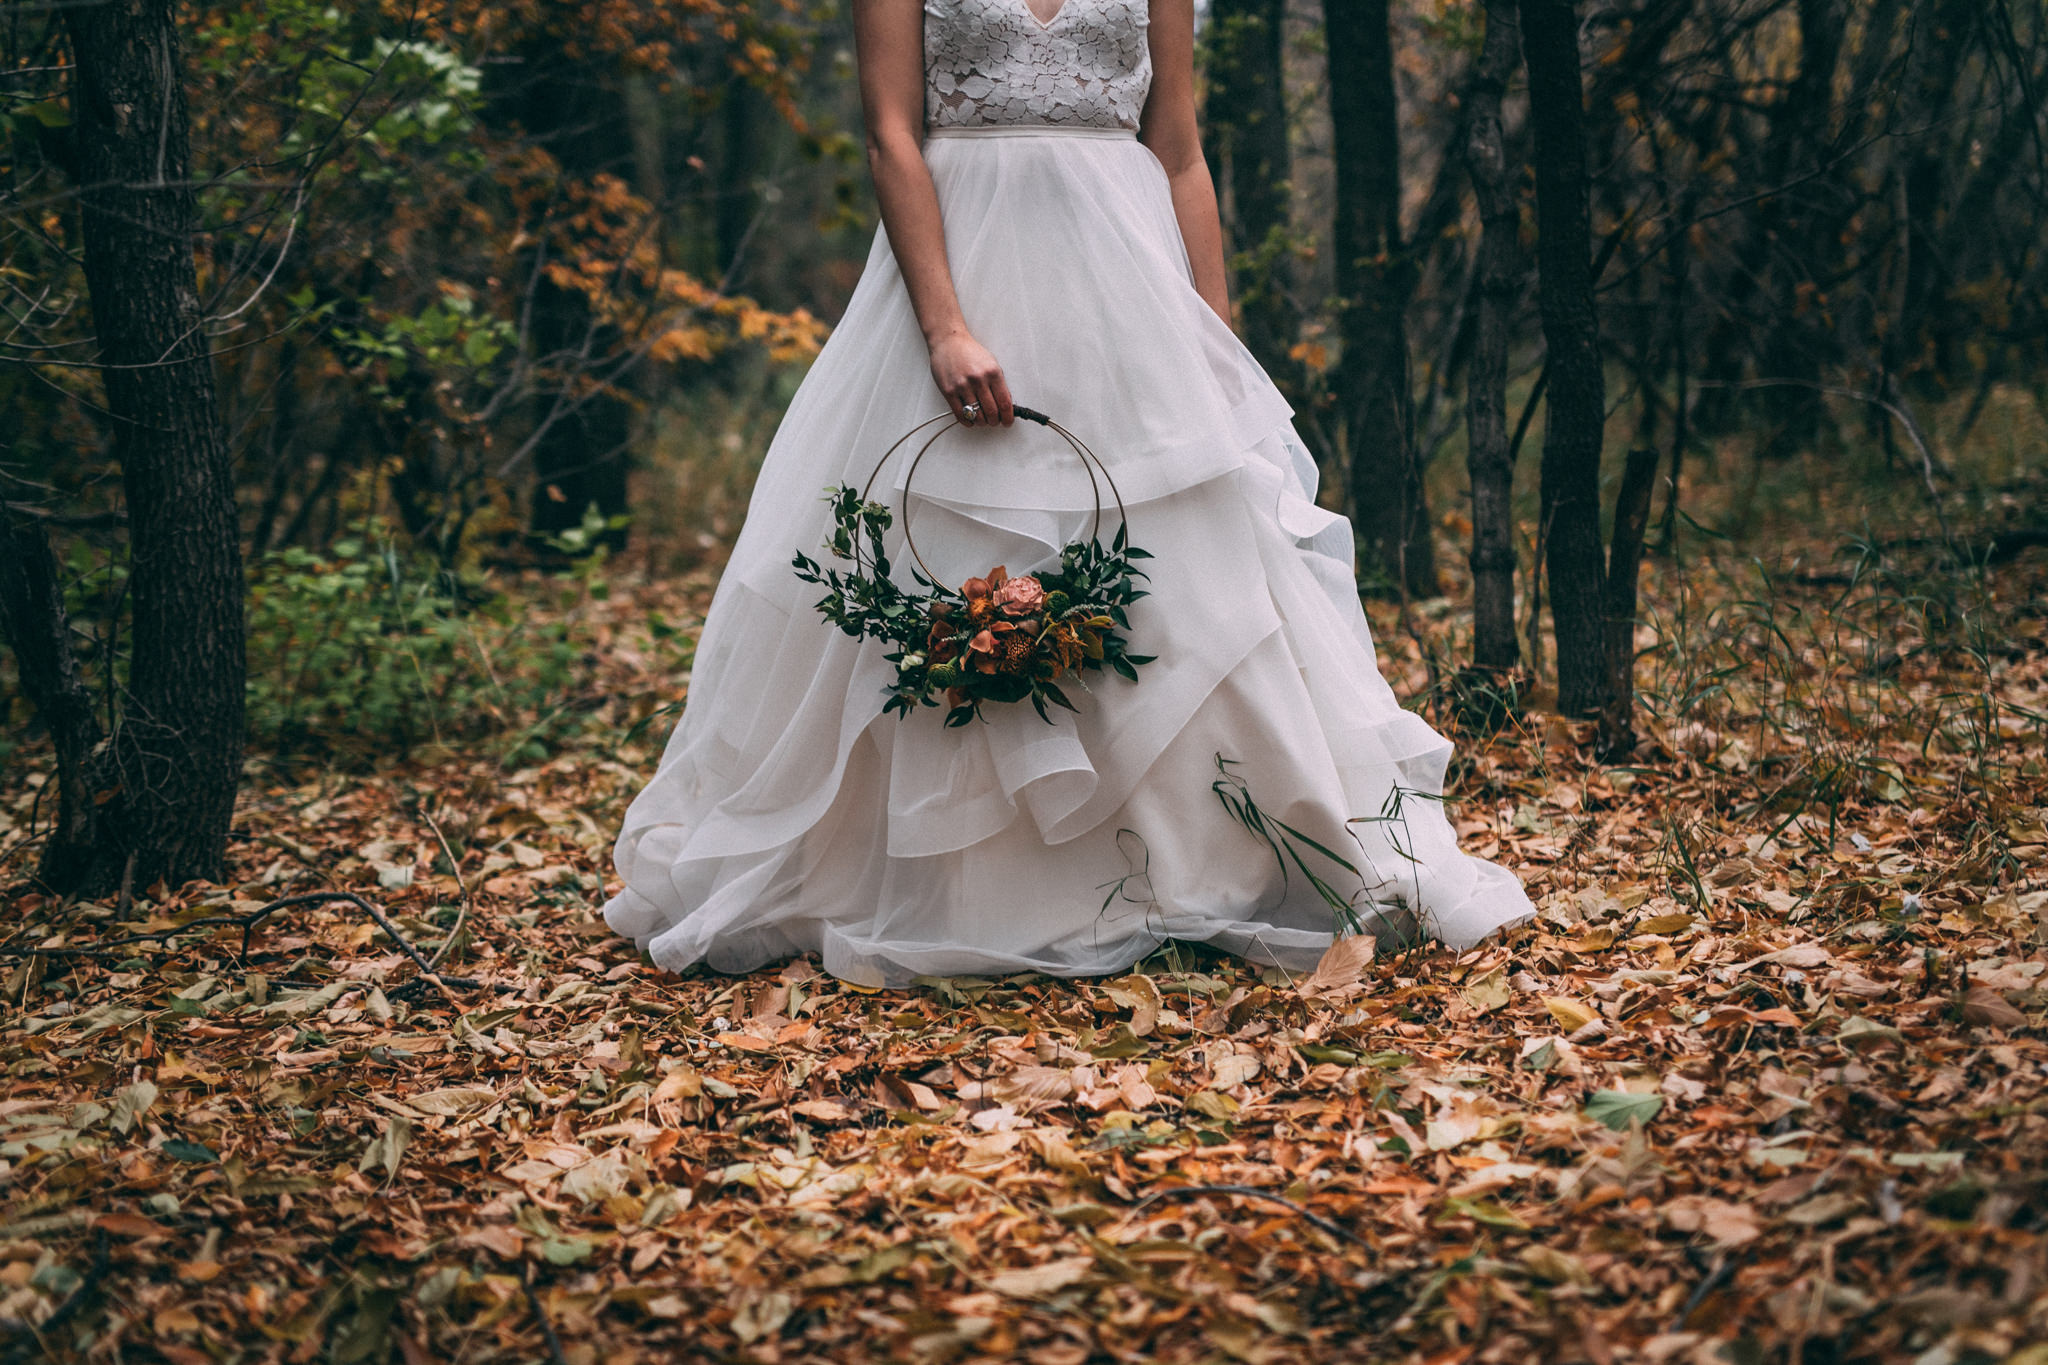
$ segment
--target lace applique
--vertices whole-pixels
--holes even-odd
[[[931,128],[994,125],[1054,125],[1137,129],[1151,81],[1146,0],[1065,0],[1049,24],[1039,21],[1025,0],[925,0],[926,125]]]

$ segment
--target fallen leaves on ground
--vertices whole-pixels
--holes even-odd
[[[1899,789],[1783,817],[1754,801],[1764,768],[1727,762],[1731,734],[1656,733],[1626,774],[1591,765],[1586,730],[1558,722],[1471,752],[1457,814],[1466,844],[1525,871],[1541,908],[1536,923],[1466,953],[1347,944],[1304,980],[1183,949],[1116,980],[949,979],[878,993],[839,984],[802,959],[740,977],[656,971],[599,922],[610,830],[652,757],[644,748],[576,752],[512,771],[454,756],[366,775],[265,773],[244,798],[234,886],[144,889],[126,913],[17,895],[0,1038],[0,1328],[17,1356],[213,1361],[566,1360],[1462,1361],[2023,1360],[2048,1328],[2044,966],[2048,966],[2048,801],[2039,728],[1992,726],[1993,756],[1927,740]],[[360,891],[426,952],[462,928],[443,968],[476,984],[433,990],[395,942],[344,901],[274,914],[255,928],[178,925],[330,886]],[[2045,668],[2038,649],[2001,666],[2000,694],[2039,708]],[[8,819],[26,829],[40,774],[7,796]],[[1947,685],[1937,662],[1898,686]]]

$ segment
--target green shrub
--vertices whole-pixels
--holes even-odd
[[[324,554],[294,547],[268,555],[252,568],[248,609],[248,724],[251,749],[279,756],[374,757],[402,754],[424,743],[450,745],[499,733],[516,736],[507,759],[537,757],[581,726],[581,717],[569,702],[584,671],[573,612],[566,610],[584,595],[603,595],[594,556],[562,579],[562,615],[543,617],[533,606],[442,569],[427,556],[401,554],[392,544],[347,538]]]

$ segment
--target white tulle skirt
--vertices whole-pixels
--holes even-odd
[[[1355,589],[1350,525],[1313,502],[1316,472],[1270,379],[1195,292],[1161,163],[1132,136],[1007,128],[928,141],[953,274],[969,327],[1002,363],[1017,401],[1050,413],[1103,456],[1123,493],[1133,542],[1153,552],[1151,594],[1132,609],[1132,650],[1157,656],[1135,683],[1107,675],[1067,689],[1081,711],[1042,721],[1028,705],[989,708],[987,722],[947,731],[939,711],[883,719],[884,647],[837,633],[812,608],[820,590],[793,577],[792,553],[822,554],[828,485],[861,482],[897,435],[944,409],[894,256],[881,233],[847,311],[798,392],[767,454],[744,528],[707,616],[682,716],[651,782],[629,807],[614,856],[623,887],[605,908],[609,924],[673,970],[698,962],[733,972],[804,952],[857,985],[900,985],[919,975],[1118,972],[1170,939],[1205,941],[1258,961],[1305,970],[1331,942],[1333,914],[1305,877],[1237,822],[1212,790],[1223,758],[1262,809],[1349,860],[1357,876],[1309,853],[1314,869],[1361,909],[1405,906],[1429,933],[1460,947],[1531,911],[1513,874],[1460,853],[1440,802],[1449,744],[1397,701],[1381,675]],[[908,510],[923,559],[955,584],[1001,563],[1014,575],[1049,565],[1089,524],[1091,485],[1066,447],[1044,429],[1021,422],[1011,429],[958,429],[922,462]]]

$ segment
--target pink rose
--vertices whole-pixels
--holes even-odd
[[[996,605],[1005,615],[1020,617],[1032,615],[1042,610],[1045,594],[1041,584],[1034,576],[1008,579],[995,589],[993,599]]]

